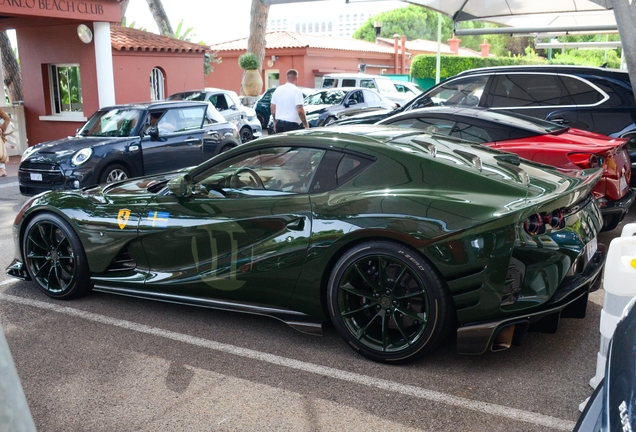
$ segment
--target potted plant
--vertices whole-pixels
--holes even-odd
[[[260,66],[260,62],[257,56],[254,53],[248,52],[238,57],[238,61],[239,65],[245,72],[243,76],[242,85],[243,91],[246,96],[257,96],[261,93],[263,85],[263,81],[259,70]]]

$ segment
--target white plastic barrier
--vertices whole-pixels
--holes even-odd
[[[603,307],[600,319],[600,347],[597,357],[596,375],[590,381],[590,385],[595,389],[604,375],[606,359],[609,343],[618,322],[625,307],[636,294],[636,235],[636,222],[624,226],[620,237],[613,239],[610,244],[605,265],[603,280],[603,285],[605,292]]]

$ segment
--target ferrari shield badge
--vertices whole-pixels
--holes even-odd
[[[118,213],[118,225],[120,229],[124,229],[126,227],[131,211],[127,209],[120,209]]]

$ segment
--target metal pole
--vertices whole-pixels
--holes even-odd
[[[438,11],[438,23],[437,40],[437,44],[436,67],[436,73],[435,82],[437,85],[440,81],[441,61],[441,40],[442,16]]]

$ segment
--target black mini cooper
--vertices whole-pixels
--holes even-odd
[[[23,155],[18,171],[20,192],[25,195],[33,195],[46,190],[59,189],[79,189],[83,187],[178,169],[197,165],[222,152],[239,145],[240,139],[236,127],[225,120],[210,103],[206,102],[161,102],[120,105],[102,108],[91,117],[75,136],[42,143],[28,148]]]

